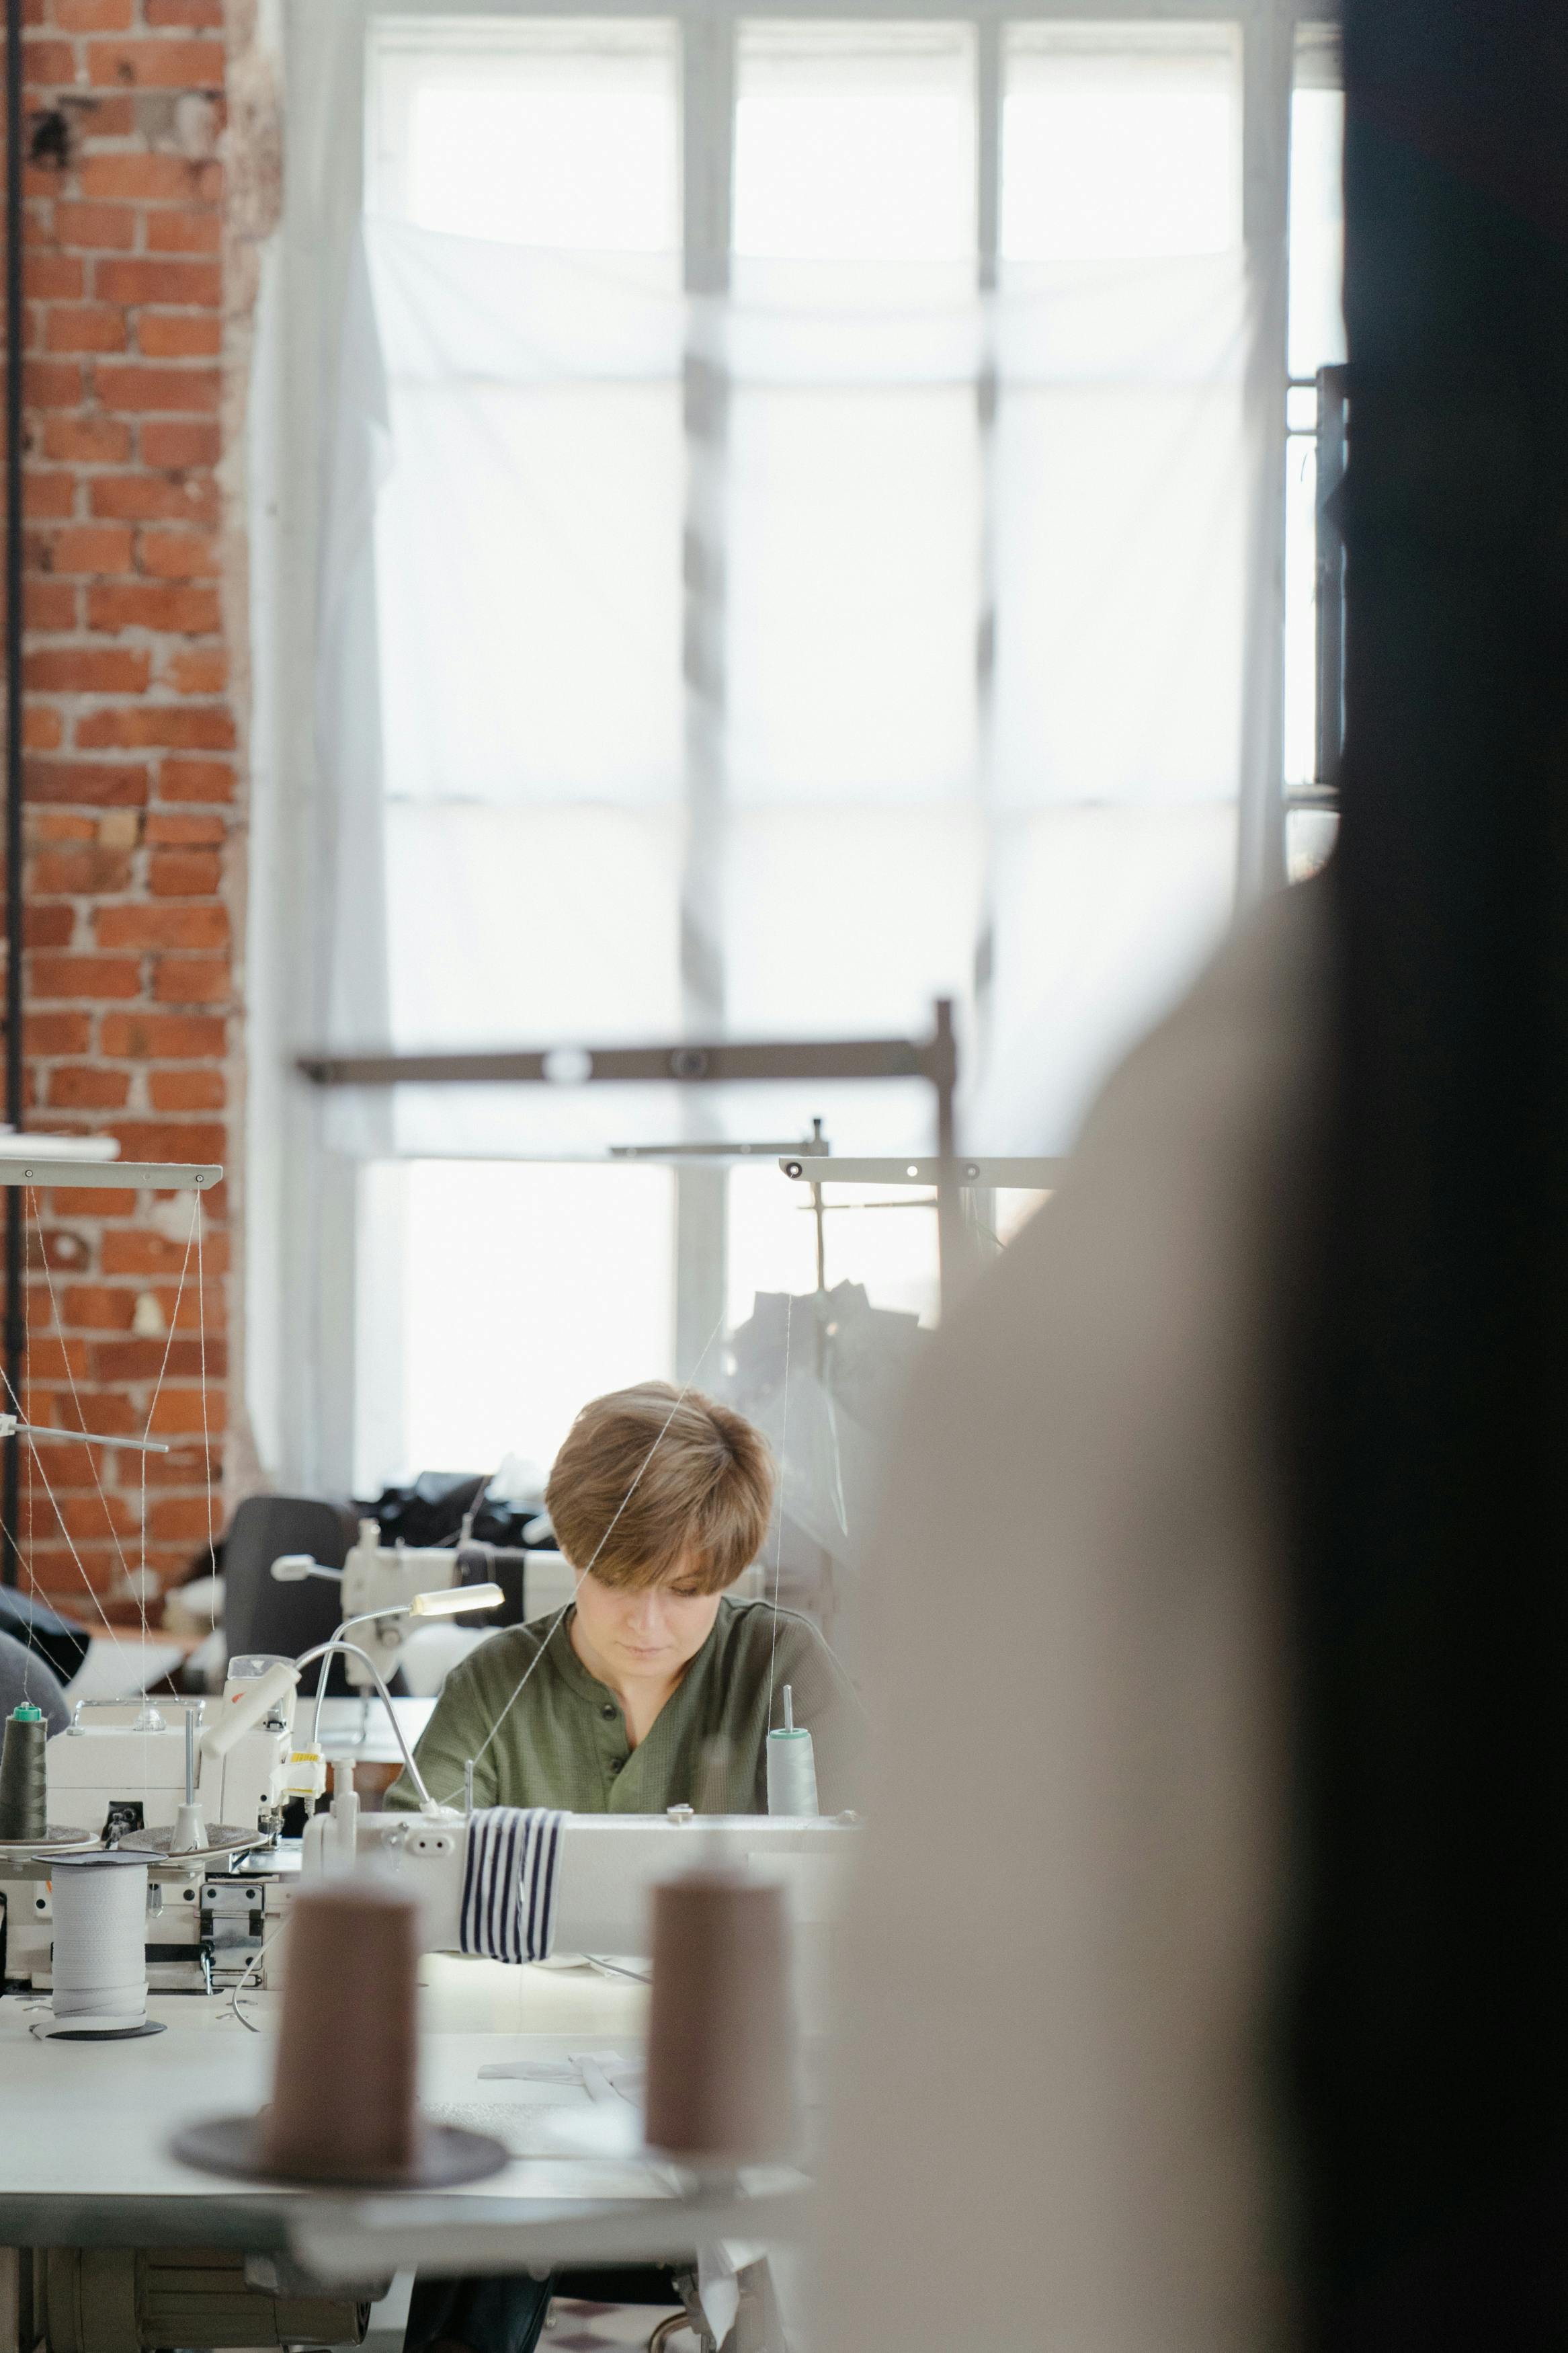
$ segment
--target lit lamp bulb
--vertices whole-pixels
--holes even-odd
[[[491,1609],[502,1605],[505,1599],[503,1589],[493,1582],[467,1587],[457,1587],[422,1592],[415,1595],[408,1605],[408,1614],[421,1618],[445,1617]]]

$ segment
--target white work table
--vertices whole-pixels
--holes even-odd
[[[511,2162],[484,2180],[450,2190],[328,2192],[228,2179],[184,2165],[169,2152],[174,2133],[191,2121],[259,2108],[269,2095],[277,2008],[269,1999],[247,2001],[264,2031],[254,2034],[233,2019],[226,1997],[153,1997],[148,2009],[168,2030],[153,2037],[98,2044],[37,2041],[27,2028],[45,2010],[33,1998],[5,1997],[0,2010],[0,2246],[202,2245],[293,2251],[323,2280],[360,2279],[409,2268],[508,2270],[566,2261],[666,2260],[689,2254],[699,2238],[760,2234],[798,2202],[799,2177],[774,2173],[696,2195],[668,2170],[631,2156],[562,2154],[552,2122],[563,2108],[591,2109],[587,2093],[574,2084],[479,2078],[487,2062],[563,2058],[575,2050],[637,2049],[640,1997],[631,1989],[573,1976],[555,1991],[533,1970],[488,1971],[467,1989],[462,1965],[436,1962],[424,1998],[420,2106],[435,2119],[489,2132],[514,2151]],[[582,2020],[575,2031],[443,2031],[440,2021],[479,2007],[519,2002]]]

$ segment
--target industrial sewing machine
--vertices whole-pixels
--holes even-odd
[[[268,1686],[264,1706],[252,1717],[252,1698],[279,1661],[255,1655],[231,1661],[221,1698],[80,1703],[68,1727],[47,1742],[46,1764],[48,1820],[145,1855],[150,1872],[147,1939],[149,1983],[153,1991],[207,1991],[235,1982],[254,1959],[299,1877],[299,1846],[279,1841],[286,1807],[299,1798],[309,1810],[325,1788],[325,1771],[319,1751],[294,1748],[294,1692]],[[4,1908],[4,1983],[8,1987],[49,1989],[52,1920],[48,1863],[14,1848],[0,1855],[0,1903]]]

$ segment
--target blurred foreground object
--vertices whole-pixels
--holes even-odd
[[[1275,901],[1106,1087],[1059,1190],[937,1340],[916,1379],[866,1601],[867,1657],[877,1660],[867,1854],[850,1942],[837,2122],[827,2165],[821,2353],[1046,2345],[1076,2353],[1251,2353],[1272,2327],[1270,2126],[1258,2067],[1279,1925],[1282,1799],[1279,1500],[1268,1482],[1275,1376],[1269,1354],[1312,1106],[1321,1008],[1321,883]],[[972,1560],[969,1609],[940,1607],[959,1554]]]

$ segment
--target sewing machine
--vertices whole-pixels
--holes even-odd
[[[293,1747],[294,1692],[269,1695],[258,1720],[245,1723],[239,1707],[278,1662],[261,1655],[231,1661],[222,1698],[80,1703],[68,1729],[51,1738],[45,1751],[48,1820],[146,1854],[150,1871],[147,1938],[149,1984],[158,1991],[205,1991],[234,1982],[251,1962],[298,1878],[299,1849],[279,1845],[284,1809],[296,1797],[310,1808],[325,1787],[320,1754]],[[51,1986],[52,1912],[48,1865],[15,1848],[0,1857],[0,1895],[5,1919],[5,1984],[43,1992]]]

